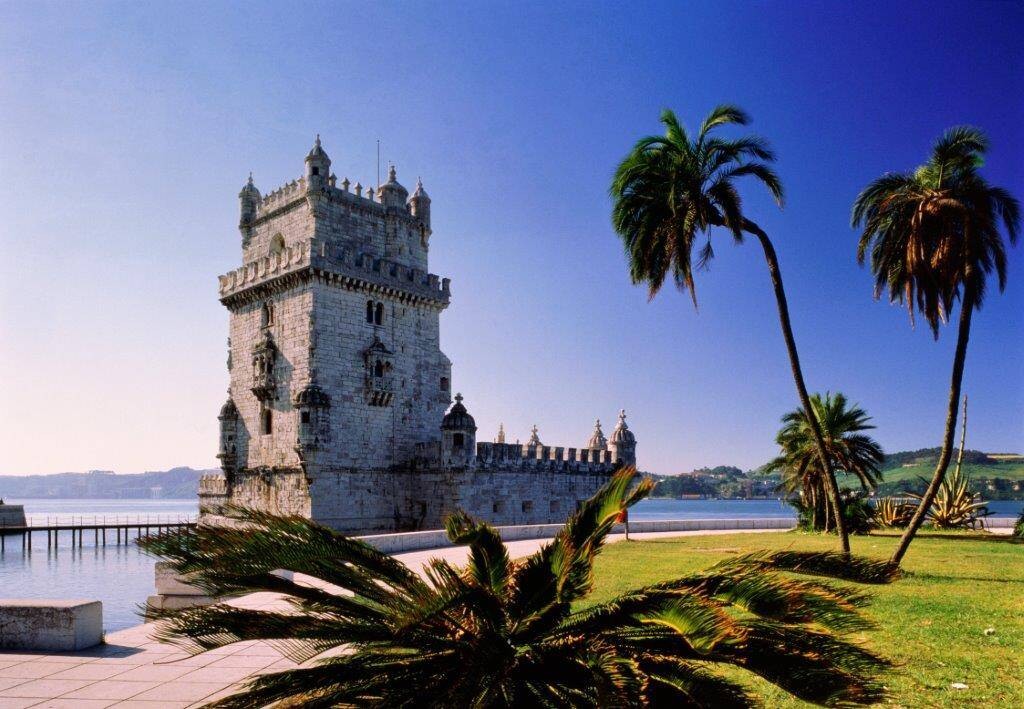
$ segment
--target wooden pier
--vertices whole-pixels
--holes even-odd
[[[114,545],[127,545],[132,541],[137,539],[170,530],[193,528],[197,525],[194,521],[144,521],[89,522],[41,524],[30,524],[22,526],[0,526],[0,553],[5,552],[9,536],[21,536],[21,551],[31,553],[33,546],[33,533],[45,532],[47,537],[47,550],[57,550],[59,543],[59,534],[63,531],[70,532],[70,548],[82,548],[84,535],[88,532],[93,532],[95,547],[106,547],[109,542]]]

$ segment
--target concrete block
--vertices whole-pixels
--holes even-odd
[[[185,596],[205,596],[206,592],[188,583],[187,576],[182,576],[176,573],[169,562],[156,562],[155,567],[155,583],[156,593],[162,595]]]
[[[0,650],[40,650],[63,651],[82,650],[99,644],[103,641],[101,601],[38,599],[0,599]]]
[[[147,597],[147,610],[177,610],[199,606],[211,605],[217,602],[217,599],[209,596],[185,595],[158,595],[160,594]]]

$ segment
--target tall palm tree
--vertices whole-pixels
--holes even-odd
[[[827,393],[823,396],[817,392],[810,397],[815,416],[821,427],[828,453],[835,470],[855,478],[865,492],[874,490],[881,481],[880,467],[885,457],[879,444],[864,432],[875,428],[866,412],[857,405],[851,405],[843,393]],[[776,438],[781,454],[764,466],[765,472],[780,472],[782,476],[781,490],[789,493],[800,492],[813,512],[813,527],[819,528],[818,512],[824,497],[824,473],[818,457],[817,448],[807,416],[803,409],[796,409],[782,416],[783,425]],[[833,507],[831,511],[833,520],[843,513]],[[825,530],[829,527],[826,514]]]
[[[854,201],[851,225],[863,228],[858,248],[858,262],[863,263],[870,254],[870,267],[875,276],[875,298],[888,289],[890,302],[905,303],[913,323],[915,309],[925,316],[937,340],[940,324],[947,321],[958,299],[960,306],[957,342],[954,355],[942,449],[931,480],[891,560],[899,564],[922,523],[942,483],[952,454],[962,379],[973,311],[982,307],[989,274],[995,272],[1001,292],[1006,283],[1006,250],[1002,230],[1012,245],[1017,241],[1020,225],[1020,203],[1006,190],[988,183],[979,170],[988,147],[987,137],[974,127],[953,127],[936,141],[927,162],[911,173],[886,174],[868,185]]]
[[[670,273],[677,288],[688,291],[696,306],[695,284],[693,277],[693,249],[700,235],[709,237],[698,253],[697,267],[707,266],[714,254],[710,239],[711,228],[723,228],[740,244],[747,233],[756,237],[762,247],[770,275],[783,334],[799,399],[811,422],[811,428],[825,475],[826,491],[835,509],[840,507],[839,492],[821,431],[813,415],[799,360],[777,255],[767,233],[743,214],[737,179],[750,176],[765,186],[781,207],[784,187],[769,163],[775,158],[765,139],[752,135],[730,140],[712,134],[718,127],[749,124],[749,116],[736,106],[720,105],[711,112],[692,139],[673,111],[665,109],[660,118],[666,129],[665,135],[641,138],[618,167],[611,188],[614,228],[622,239],[630,262],[630,274],[634,283],[647,283],[651,299],[658,293]],[[843,552],[849,554],[849,540],[842,516],[837,521]]]
[[[651,490],[650,481],[636,482],[634,469],[624,469],[573,515],[553,540],[524,560],[512,560],[496,529],[458,513],[446,522],[451,541],[469,546],[468,565],[460,569],[436,558],[424,569],[424,578],[364,542],[339,535],[308,520],[245,512],[238,527],[206,527],[163,535],[141,542],[147,550],[170,559],[174,568],[212,596],[267,590],[284,595],[291,605],[280,611],[247,609],[227,603],[160,613],[158,636],[199,652],[241,641],[268,640],[299,662],[336,650],[304,667],[255,678],[242,692],[214,703],[221,707],[286,706],[449,707],[748,706],[756,702],[730,669],[756,674],[806,702],[867,705],[884,696],[875,676],[887,662],[844,637],[869,625],[858,610],[867,598],[859,590],[777,573],[834,574],[842,578],[883,584],[896,576],[889,564],[830,553],[773,552],[739,557],[698,574],[634,590],[603,603],[578,608],[593,586],[593,562],[620,513]]]

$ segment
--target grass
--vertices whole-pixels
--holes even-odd
[[[891,585],[867,587],[875,598],[866,613],[877,625],[877,629],[855,637],[897,664],[884,680],[891,693],[888,705],[909,707],[1024,706],[1024,545],[1002,537],[985,538],[979,535],[922,533],[911,548],[903,564],[908,575]],[[595,591],[587,601],[600,602],[626,590],[704,569],[723,558],[763,548],[821,550],[836,548],[835,538],[793,532],[689,537],[614,544],[603,551],[597,562]],[[894,534],[852,538],[855,553],[877,558],[887,558],[898,540]],[[754,678],[752,685],[770,706],[803,706],[766,683]],[[953,689],[952,683],[965,683],[968,689]]]

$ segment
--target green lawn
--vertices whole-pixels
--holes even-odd
[[[877,630],[855,637],[897,664],[884,681],[891,692],[890,705],[913,707],[960,706],[1024,707],[1024,545],[995,537],[925,534],[916,539],[905,560],[906,577],[888,586],[870,586],[875,599],[866,613],[877,623]],[[590,600],[598,602],[628,589],[700,570],[730,555],[766,548],[818,550],[835,549],[835,539],[793,532],[692,537],[612,544],[601,553],[596,566],[596,589]],[[895,544],[895,536],[854,537],[854,553],[877,558],[887,558]],[[752,681],[769,706],[799,706],[766,683],[756,680]],[[965,691],[950,688],[955,681],[969,685]],[[995,634],[984,635],[987,628],[995,628]]]

